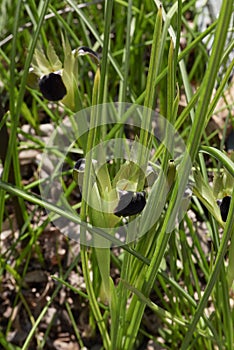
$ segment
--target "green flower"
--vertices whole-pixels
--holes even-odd
[[[75,99],[78,89],[78,62],[77,58],[78,56],[77,51],[72,51],[69,42],[62,35],[62,43],[64,54],[64,60],[63,64],[56,53],[54,47],[50,41],[45,53],[41,47],[36,49],[34,55],[32,62],[32,68],[29,74],[29,85],[32,87],[36,87],[35,81],[43,96],[47,99],[53,101],[60,101],[74,112],[76,109],[76,103]]]
[[[28,78],[28,85],[33,88],[39,88],[43,96],[50,101],[60,101],[72,111],[77,111],[79,108],[78,103],[79,99],[78,98],[79,94],[78,89],[78,56],[89,55],[96,64],[99,65],[99,59],[97,54],[91,49],[83,46],[72,51],[69,41],[62,36],[62,45],[64,53],[64,62],[62,63],[55,51],[55,50],[51,42],[49,42],[46,52],[40,47],[35,50],[32,62],[32,67],[30,70]]]

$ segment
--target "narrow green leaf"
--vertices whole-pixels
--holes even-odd
[[[156,18],[154,32],[153,37],[153,41],[150,59],[149,71],[148,72],[146,88],[146,93],[144,102],[144,106],[148,108],[153,109],[155,104],[156,88],[156,81],[159,71],[160,66],[159,65],[160,61],[159,60],[159,55],[161,43],[162,18],[162,8],[158,9],[158,13]],[[144,124],[150,121],[146,120],[148,121],[144,121]],[[148,128],[145,129],[148,130]]]
[[[218,150],[217,148],[206,146],[201,146],[200,149],[200,151],[208,154],[214,157],[222,163],[224,167],[228,170],[230,174],[234,177],[234,164],[232,160],[222,151]]]

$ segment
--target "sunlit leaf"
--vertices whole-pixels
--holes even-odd
[[[46,75],[52,72],[53,70],[52,65],[51,67],[50,63],[46,57],[44,52],[43,51],[39,49],[35,49],[34,57],[33,58],[32,62],[32,66],[34,70],[34,73],[38,75],[40,77],[44,75]]]
[[[75,110],[76,103],[75,100],[75,92],[78,88],[78,62],[76,58],[72,52],[70,45],[67,39],[65,39],[62,35],[62,44],[64,52],[64,68],[62,73],[62,77],[65,85],[67,89],[67,93],[62,102],[72,110]]]
[[[62,63],[57,55],[53,46],[51,42],[49,42],[47,49],[47,55],[49,62],[51,66],[55,72],[61,70],[62,68]]]

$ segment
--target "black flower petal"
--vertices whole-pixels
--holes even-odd
[[[223,221],[226,222],[229,210],[231,200],[231,196],[225,196],[222,200],[220,204],[219,203],[221,215]]]
[[[88,47],[84,46],[82,46],[78,48],[78,52],[79,56],[83,56],[88,55],[97,63],[99,63],[99,57],[97,53]]]
[[[118,204],[113,213],[117,216],[130,216],[135,215],[139,213],[144,209],[146,202],[145,196],[145,192],[120,191],[120,199]]]
[[[85,170],[86,160],[85,158],[80,158],[75,164],[73,170],[73,180],[79,185],[81,190],[82,190],[84,174]],[[97,165],[97,160],[93,159],[92,160],[93,171],[95,172],[95,169]],[[95,180],[96,182],[96,178],[94,174]]]
[[[82,185],[83,181],[83,176],[85,169],[85,160],[83,157],[76,162],[74,167],[73,170],[73,179],[77,184]]]
[[[82,158],[78,160],[75,164],[74,169],[80,172],[84,172],[85,168],[85,162],[86,162],[85,158]]]
[[[51,73],[49,74],[44,76],[40,79],[39,83],[39,87],[41,92],[45,98],[51,101],[57,101],[62,99],[66,95],[67,91],[62,79],[61,75],[57,73]]]

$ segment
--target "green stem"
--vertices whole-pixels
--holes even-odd
[[[81,255],[82,267],[87,293],[89,297],[90,307],[93,313],[103,340],[104,348],[109,350],[110,346],[110,339],[107,330],[106,326],[105,321],[101,313],[94,291],[92,283],[90,277],[88,264],[88,260],[87,247],[83,246],[81,246]]]

